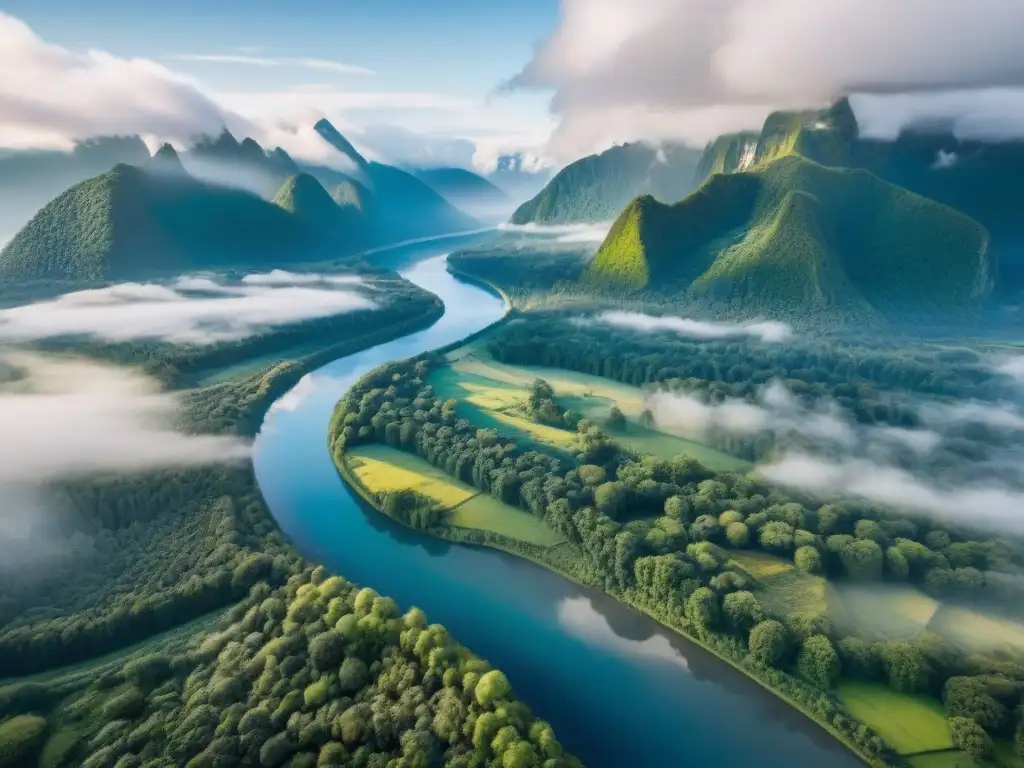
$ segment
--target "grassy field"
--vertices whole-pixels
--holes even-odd
[[[366,489],[375,494],[401,490],[413,490],[445,507],[450,508],[469,500],[477,493],[476,489],[452,479],[443,472],[417,456],[384,445],[369,445],[359,447],[346,453],[345,457],[350,469]]]
[[[822,577],[798,571],[789,561],[763,553],[747,552],[732,553],[731,561],[757,581],[755,592],[767,612],[772,615],[790,620],[797,618],[811,619],[829,614],[832,586]]]
[[[449,520],[451,526],[489,531],[544,547],[552,547],[564,542],[564,538],[531,514],[513,508],[487,494],[481,493],[452,510]]]
[[[413,490],[435,501],[442,507],[450,510],[448,522],[452,526],[493,532],[543,547],[554,546],[563,542],[563,538],[534,516],[515,508],[452,478],[420,457],[384,445],[368,445],[355,448],[345,453],[345,460],[349,469],[363,486],[373,494],[399,490]]]
[[[836,626],[841,632],[876,639],[910,640],[926,629],[942,606],[939,602],[912,587],[893,585],[862,585],[846,583],[837,583],[831,593],[831,615]]]
[[[520,442],[537,447],[567,448],[574,436],[569,431],[535,423],[509,411],[525,399],[529,385],[537,378],[545,379],[554,389],[560,406],[577,412],[598,424],[624,446],[666,459],[681,454],[690,456],[716,471],[742,470],[749,467],[749,463],[696,442],[643,427],[638,422],[644,408],[644,390],[600,377],[554,368],[504,365],[490,358],[483,349],[484,339],[478,339],[470,345],[450,352],[447,358],[451,364],[430,374],[429,382],[441,398],[458,400],[461,414],[480,427],[494,428]],[[627,418],[627,428],[620,430],[608,429],[605,423],[613,406],[617,406]]]
[[[987,652],[1007,648],[1011,648],[1018,652],[1024,648],[1024,625],[1009,619],[989,615],[958,606],[950,605],[942,605],[932,618],[928,626],[929,630],[944,637],[968,652]]]
[[[975,768],[975,763],[966,755],[958,750],[927,753],[909,758],[908,761],[913,768]]]
[[[901,754],[911,754],[952,749],[952,744],[949,734],[942,705],[939,701],[928,697],[899,693],[884,685],[843,680],[839,686],[839,697],[855,717],[874,729]],[[936,762],[935,766],[944,765]]]

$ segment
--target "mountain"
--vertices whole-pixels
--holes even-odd
[[[862,169],[830,169],[794,153],[755,165],[752,170],[711,176],[699,189],[674,205],[664,205],[648,195],[636,199],[621,213],[583,276],[594,287],[626,294],[644,292],[752,316],[856,322],[900,317],[908,311],[929,316],[976,308],[993,288],[995,271],[986,228],[968,216],[888,182]]]
[[[217,137],[202,135],[194,140],[182,157],[184,167],[195,177],[214,184],[237,187],[244,189],[270,200],[286,178],[302,171],[294,161],[280,146],[269,152],[253,139],[247,136],[240,142],[225,128]]]
[[[184,174],[185,170],[176,150],[168,143],[164,143],[149,161],[146,165],[146,169],[169,174]]]
[[[314,177],[304,173],[288,176],[278,190],[273,201],[277,206],[294,215],[320,234],[326,242],[344,244],[346,252],[353,252],[365,243],[367,237],[365,213],[357,202],[344,204],[332,197]]]
[[[934,126],[905,129],[894,140],[862,137],[854,110],[847,99],[841,99],[826,109],[800,112],[778,112],[768,116],[759,135],[743,134],[721,137],[706,148],[698,173],[699,181],[714,173],[733,173],[753,168],[794,153],[827,166],[865,169],[886,180],[962,212],[983,224],[991,234],[991,248],[999,261],[1006,286],[1024,286],[1024,218],[1019,214],[1024,195],[1024,141],[991,142],[961,139]],[[734,150],[742,142],[743,151]]]
[[[352,194],[368,212],[373,241],[378,244],[477,229],[482,226],[478,220],[460,210],[414,175],[395,167],[365,159],[355,148],[328,120],[322,119],[314,125],[320,136],[353,166],[350,171],[344,172],[321,166],[304,166],[303,169],[319,181],[327,189],[336,190],[343,185],[353,190]],[[372,199],[372,205],[365,205]]]
[[[511,217],[512,224],[558,224],[592,221],[604,221],[615,217],[630,200],[639,195],[648,194],[667,202],[676,201],[692,189],[695,171],[702,153],[684,146],[672,145],[657,148],[642,144],[628,144],[614,147],[600,154],[587,156],[565,167],[534,197],[521,205]]]
[[[512,206],[511,198],[503,191],[486,179],[466,169],[451,167],[414,170],[412,172],[417,178],[458,208],[475,216],[486,218],[493,218],[497,216],[498,220],[504,220]]]
[[[71,151],[12,151],[0,157],[0,243],[19,229],[45,204],[70,186],[109,169],[117,163],[139,164],[147,161],[150,154],[144,142],[137,136],[106,136],[77,143]]]
[[[202,182],[183,172],[173,174],[119,163],[111,170],[70,187],[41,209],[0,252],[0,279],[131,279],[163,272],[236,265],[281,264],[337,255],[337,249],[323,237],[322,231],[306,219],[305,189],[293,196],[301,210],[292,212],[245,191]],[[171,162],[167,151],[159,155],[162,162]]]

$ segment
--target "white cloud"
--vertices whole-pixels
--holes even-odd
[[[859,498],[873,503],[892,506],[915,512],[922,512],[967,524],[1017,532],[1024,531],[1024,493],[998,484],[948,486],[933,478],[919,478],[904,470],[861,459],[832,460],[800,453],[790,453],[778,461],[759,467],[758,472],[770,481],[830,498]]]
[[[121,58],[97,49],[79,53],[45,42],[20,20],[0,12],[0,122],[0,145],[66,148],[76,139],[105,134],[151,134],[183,141],[199,132],[217,133],[225,124],[245,123],[204,94],[193,81],[150,60]]]
[[[1016,32],[1024,26],[1024,4],[999,0],[789,0],[562,0],[561,22],[511,83],[512,87],[554,89],[552,108],[562,119],[552,141],[552,151],[578,155],[617,140],[677,138],[705,139],[712,123],[717,131],[756,128],[770,109],[815,106],[845,92],[877,94],[959,93],[1024,86],[1024,55]],[[964,99],[951,95],[932,98],[932,108],[941,112],[958,111]],[[882,105],[880,101],[864,106],[869,112]],[[980,127],[965,120],[964,130]],[[994,107],[1005,98],[994,97]]]
[[[294,66],[317,70],[335,72],[344,74],[371,75],[376,74],[373,70],[363,67],[334,60],[314,58],[302,58],[290,57],[276,58],[239,54],[180,54],[173,57],[178,60],[203,63],[216,63],[268,67]]]
[[[744,337],[757,338],[764,342],[775,343],[788,340],[792,335],[792,328],[786,323],[771,321],[736,324],[719,322],[701,321],[673,316],[654,316],[636,312],[618,311],[609,311],[596,316],[595,320],[614,326],[628,328],[639,331],[669,331],[685,336],[701,339],[714,339]]]
[[[1024,415],[1016,408],[1010,405],[985,403],[980,401],[958,401],[953,403],[931,402],[923,402],[918,407],[918,412],[926,423],[938,426],[943,426],[975,423],[997,428],[1017,430],[1024,430]]]
[[[241,459],[248,455],[248,446],[233,437],[186,435],[173,428],[178,403],[171,395],[161,392],[153,381],[129,370],[78,361],[10,353],[2,362],[23,369],[25,378],[0,389],[0,488],[9,483],[21,487],[96,473],[134,471],[158,467],[189,466]]]
[[[541,225],[534,223],[519,225],[504,223],[499,225],[498,229],[503,231],[541,237],[552,237],[556,242],[567,243],[592,244],[599,244],[604,241],[611,226],[612,222],[596,222],[592,223],[566,224],[562,225]]]
[[[376,307],[375,302],[361,293],[344,288],[356,286],[360,281],[348,276],[299,275],[277,270],[272,273],[249,275],[239,284],[226,284],[202,276],[183,279],[172,286],[132,283],[64,294],[56,299],[0,310],[0,340],[21,341],[59,336],[83,335],[113,341],[156,339],[177,343],[202,344],[247,337],[267,328]]]

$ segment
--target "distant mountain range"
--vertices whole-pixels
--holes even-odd
[[[655,147],[644,144],[628,144],[614,147],[599,154],[587,156],[565,167],[534,197],[521,205],[511,217],[512,224],[559,224],[594,221],[604,221],[614,218],[630,200],[639,195],[651,195],[664,202],[674,202],[693,189],[696,169],[702,155],[701,151],[678,145]]]
[[[200,137],[181,157],[167,144],[151,158],[140,140],[121,140],[91,144],[57,159],[40,153],[44,162],[67,171],[60,179],[75,178],[103,163],[99,158],[84,164],[75,153],[91,158],[102,147],[104,159],[132,151],[133,164],[118,161],[112,168],[75,183],[44,205],[0,252],[0,279],[118,279],[167,270],[247,263],[295,262],[343,256],[361,249],[409,239],[475,229],[482,226],[413,175],[393,167],[365,160],[327,120],[321,120],[315,128],[339,153],[339,162],[347,171],[297,163],[281,148],[267,151],[249,137],[240,142],[226,131],[215,137]],[[39,165],[16,156],[0,160],[0,164],[19,159],[22,176],[30,179],[42,172]],[[38,186],[47,191],[53,183]]]
[[[523,152],[500,155],[494,170],[487,174],[486,179],[508,194],[513,201],[523,201],[533,196],[543,188],[553,175],[553,169],[543,167],[537,168],[527,157]]]
[[[486,179],[476,173],[462,168],[440,168],[420,169],[412,171],[415,176],[458,208],[486,222],[498,223],[506,220],[513,207],[513,202],[509,195]]]

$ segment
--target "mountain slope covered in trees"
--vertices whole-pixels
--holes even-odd
[[[767,118],[760,134],[733,134],[720,137],[706,148],[698,170],[698,182],[715,173],[735,173],[763,165],[781,157],[797,154],[829,167],[857,168],[867,170],[883,179],[962,212],[983,224],[992,235],[991,247],[1000,262],[1007,286],[1018,286],[1024,276],[1024,220],[1018,215],[1024,195],[1024,141],[987,141],[959,139],[947,130],[905,129],[894,139],[863,137],[851,103],[843,98],[827,109],[798,112],[777,112]]]
[[[109,171],[71,187],[44,207],[0,252],[0,277],[7,279],[126,279],[159,272],[241,264],[280,263],[333,255],[318,232],[298,216],[245,191],[201,182],[184,173],[171,174],[120,164]]]
[[[615,217],[629,201],[638,195],[649,194],[665,202],[674,202],[693,189],[694,174],[702,153],[687,147],[667,145],[659,149],[643,144],[627,144],[614,147],[600,154],[587,156],[562,169],[536,196],[521,205],[512,216],[512,224],[558,224],[589,221],[603,221]]]
[[[464,168],[445,168],[425,169],[414,171],[415,176],[447,200],[462,210],[479,215],[484,215],[504,210],[506,214],[511,205],[511,200],[507,194],[485,178]]]
[[[742,308],[746,313],[805,318],[823,313],[863,319],[910,310],[928,313],[973,308],[992,290],[994,275],[985,228],[967,216],[884,181],[864,170],[830,169],[796,155],[786,155],[746,172],[712,176],[700,189],[674,205],[665,205],[648,196],[638,198],[623,211],[583,276],[592,285],[628,292],[655,291],[717,306]]]

